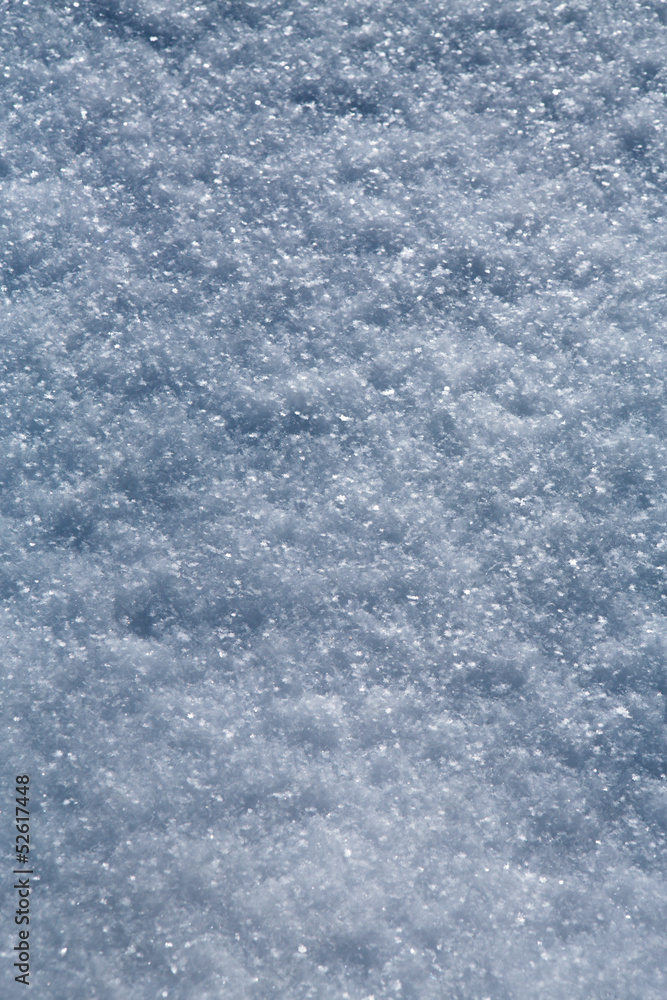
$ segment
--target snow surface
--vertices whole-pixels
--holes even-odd
[[[667,994],[665,951],[667,498],[665,381],[667,4],[661,0],[372,0],[200,0],[4,0],[0,13],[1,521],[3,801],[10,806],[15,773],[33,776],[33,988],[43,1000],[618,1000],[662,1000]],[[14,933],[6,904],[0,969],[4,997],[19,994],[11,966]],[[12,817],[2,825],[9,858]]]

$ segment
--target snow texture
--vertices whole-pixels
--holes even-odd
[[[667,992],[665,951],[667,498],[665,379],[667,3],[662,0],[199,0],[3,0],[0,21],[1,447],[0,466],[3,816],[18,772],[31,774],[35,886],[32,931],[34,989],[43,1000],[663,1000]],[[5,904],[0,959],[3,997],[20,994],[11,966],[15,933]],[[8,853],[14,841],[11,816],[2,826]]]

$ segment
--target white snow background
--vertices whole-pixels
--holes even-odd
[[[33,991],[43,1000],[663,1000],[666,994],[666,590],[665,331],[667,4],[664,0],[372,0],[201,0],[7,0],[0,6],[0,475],[4,908],[0,980],[5,998],[23,993],[13,981],[13,775],[30,772],[35,891],[32,898]]]

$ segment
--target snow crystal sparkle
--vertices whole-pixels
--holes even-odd
[[[0,101],[0,502],[3,760],[26,760],[39,785],[40,880],[38,989],[79,1000],[98,994],[260,999],[266,996],[440,1000],[441,996],[555,1000],[628,993],[652,1000],[665,997],[665,550],[664,147],[667,25],[659,2],[567,2],[454,0],[400,4],[121,0],[110,3],[9,5],[0,25],[4,78]],[[7,961],[1,995],[17,989]],[[73,855],[82,877],[72,886],[66,866]]]

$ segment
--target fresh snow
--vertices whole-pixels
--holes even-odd
[[[3,809],[6,879],[10,879],[14,775],[30,773],[33,881],[31,936],[33,991],[44,1000],[662,1000],[666,996],[667,674],[666,378],[667,4],[661,0],[325,0],[80,0],[5,0],[0,9],[0,469]],[[15,925],[6,893],[0,959],[3,997],[22,995],[12,967]]]

